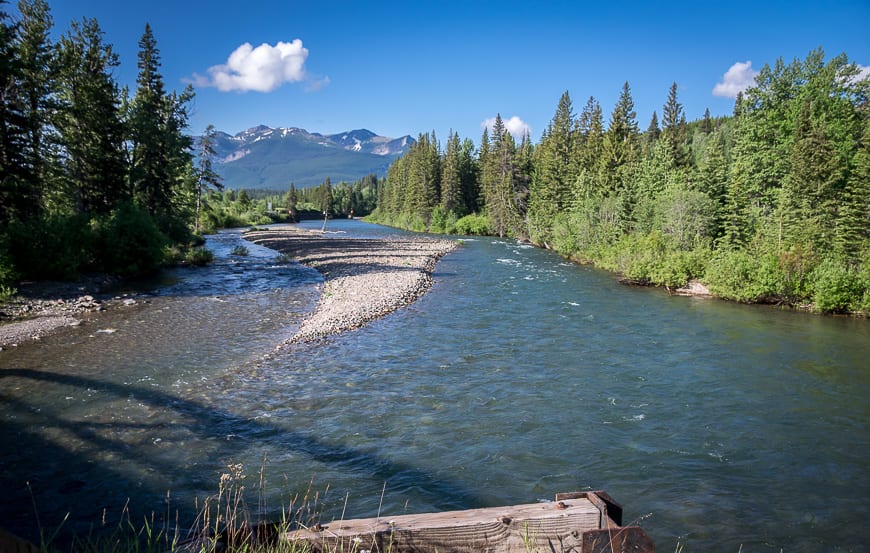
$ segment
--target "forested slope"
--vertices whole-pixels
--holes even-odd
[[[764,67],[751,87],[736,99],[733,116],[687,122],[674,83],[659,116],[655,111],[645,131],[639,129],[629,84],[625,84],[606,125],[599,102],[591,96],[577,116],[568,91],[560,98],[556,112],[538,144],[532,144],[527,135],[518,144],[498,117],[491,133],[485,130],[478,147],[451,132],[443,151],[433,134],[421,135],[411,151],[391,165],[375,216],[377,221],[418,230],[467,233],[474,232],[527,239],[571,258],[620,272],[633,281],[674,287],[697,278],[720,297],[748,302],[778,302],[825,311],[870,312],[870,82],[844,54],[826,61],[820,48],[801,60]]]

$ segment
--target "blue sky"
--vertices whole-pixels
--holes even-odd
[[[821,46],[829,57],[845,52],[853,62],[870,67],[870,1],[814,2],[581,2],[441,0],[367,1],[152,0],[145,2],[109,0],[50,0],[56,36],[66,32],[70,21],[95,16],[123,62],[116,75],[121,84],[135,84],[137,44],[147,22],[151,23],[162,57],[162,71],[168,87],[180,90],[190,81],[197,90],[189,132],[199,134],[209,124],[233,134],[258,124],[300,127],[327,134],[364,127],[390,138],[434,130],[442,144],[451,128],[478,144],[484,122],[499,113],[518,128],[528,127],[536,143],[555,112],[561,93],[568,90],[578,114],[590,95],[599,100],[607,120],[625,80],[630,84],[641,129],[646,128],[654,109],[660,114],[672,81],[678,84],[678,96],[689,120],[700,118],[708,107],[713,115],[731,114],[734,91],[753,71],[778,59],[804,58],[811,49]],[[712,93],[718,82],[723,84],[723,96]]]

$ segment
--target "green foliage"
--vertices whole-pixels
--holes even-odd
[[[488,220],[486,216],[477,214],[469,214],[457,220],[455,224],[455,233],[461,235],[487,235],[491,232],[488,225]]]
[[[677,286],[692,278],[705,280],[716,295],[735,300],[804,306],[814,301],[822,311],[868,309],[866,244],[870,241],[870,124],[865,114],[870,82],[843,54],[826,61],[820,48],[801,60],[764,67],[753,85],[736,99],[733,117],[711,117],[707,109],[702,120],[688,123],[672,83],[659,118],[655,114],[645,134],[639,132],[630,88],[626,81],[605,131],[600,104],[592,97],[576,119],[568,92],[561,96],[554,116],[535,148],[526,139],[518,148],[500,117],[482,135],[475,170],[465,172],[476,184],[463,190],[478,190],[477,203],[468,201],[457,213],[485,213],[487,225],[473,229],[466,218],[456,221],[456,232],[526,237],[569,258],[596,263],[637,282]],[[440,187],[436,192],[422,168],[435,165],[432,136],[427,147],[412,151],[392,163],[378,201],[378,220],[418,230],[427,219],[432,232],[450,232],[448,206],[457,205],[457,137],[451,133],[446,152],[439,154],[442,169]],[[432,202],[440,194],[442,212]]]
[[[164,263],[166,258],[165,251],[168,241],[159,229],[153,218],[142,208],[128,202],[117,209],[106,219],[96,225],[98,246],[96,250],[98,253],[97,266],[100,270],[125,276],[134,276],[155,273]]]
[[[824,312],[845,312],[851,310],[867,309],[866,301],[868,296],[868,281],[866,275],[846,266],[841,262],[830,259],[825,259],[814,269],[810,277],[812,292],[812,299],[817,310]]]
[[[16,270],[26,279],[56,279],[67,280],[74,279],[89,266],[93,258],[95,236],[85,215],[48,215],[23,222],[15,221],[9,225],[9,252],[14,262]]]
[[[683,250],[675,246],[672,240],[657,230],[646,234],[628,234],[623,236],[615,243],[603,250],[599,261],[602,266],[622,274],[629,280],[637,283],[658,285],[673,288],[683,286],[690,280],[704,278],[710,251],[704,246],[700,246],[690,251]]]
[[[184,260],[185,263],[192,266],[204,266],[210,264],[214,259],[214,255],[212,251],[202,247],[196,247],[190,249],[185,253]]]
[[[0,234],[0,303],[4,302],[16,293],[14,286],[18,279],[18,275],[11,256],[9,252],[8,237],[4,234]]]

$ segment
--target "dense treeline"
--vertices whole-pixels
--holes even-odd
[[[131,275],[152,271],[190,242],[203,188],[220,183],[214,174],[193,165],[191,137],[185,134],[193,89],[167,92],[160,71],[160,53],[152,30],[147,23],[138,45],[138,76],[134,92],[120,88],[113,75],[120,61],[94,18],[72,23],[56,44],[49,38],[53,23],[48,4],[43,0],[20,0],[16,17],[7,12],[5,2],[0,0],[0,245],[0,294],[19,278],[70,278],[82,271],[97,270]]]
[[[704,282],[717,296],[748,302],[774,302],[813,307],[822,311],[870,311],[870,82],[844,54],[826,61],[820,48],[801,60],[763,67],[753,86],[737,97],[733,117],[711,118],[708,110],[700,121],[687,122],[674,83],[659,116],[655,111],[645,131],[640,131],[628,82],[624,86],[606,126],[599,101],[590,97],[578,116],[566,91],[539,144],[531,145],[527,136],[517,144],[498,116],[491,132],[484,131],[479,149],[452,133],[442,151],[433,134],[421,136],[414,148],[390,167],[374,220],[422,231],[492,234],[526,239],[577,260],[588,261],[620,273],[632,281],[676,287],[695,279]]]
[[[211,232],[217,229],[284,222],[297,222],[302,219],[322,219],[325,211],[330,217],[344,218],[369,215],[376,207],[378,191],[383,181],[372,173],[352,183],[341,182],[334,187],[328,178],[320,186],[297,189],[291,183],[287,192],[282,193],[267,189],[213,190],[202,198],[202,231]]]

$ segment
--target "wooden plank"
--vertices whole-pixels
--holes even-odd
[[[0,528],[0,552],[5,553],[41,553],[40,549],[34,545]]]
[[[289,541],[305,541],[321,551],[355,551],[419,553],[450,552],[528,553],[534,551],[584,553],[585,532],[611,528],[620,529],[603,510],[607,504],[591,491],[571,495],[560,495],[558,501],[491,508],[338,521],[308,529],[298,530],[284,534],[281,539]],[[585,541],[591,545],[599,543],[606,537],[596,534]],[[650,549],[627,549],[624,551],[653,551]]]

